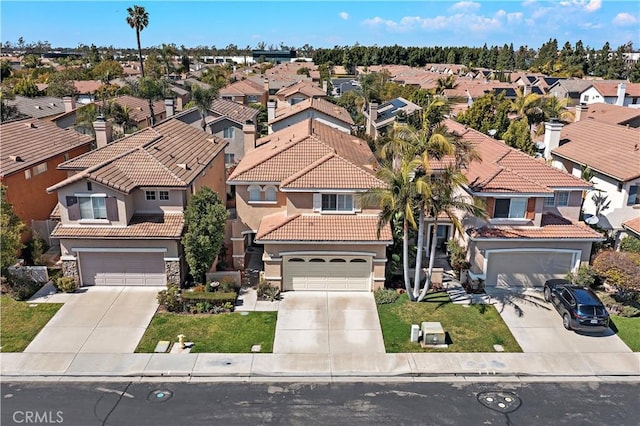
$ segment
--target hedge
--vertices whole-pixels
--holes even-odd
[[[223,305],[228,302],[235,304],[237,297],[237,293],[233,292],[193,292],[185,291],[182,293],[182,297],[185,303],[205,302],[209,302],[215,305]]]

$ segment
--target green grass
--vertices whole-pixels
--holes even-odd
[[[611,318],[618,331],[617,334],[625,343],[629,348],[635,352],[640,352],[640,317],[627,317],[613,316],[612,314]]]
[[[390,353],[411,352],[494,352],[493,344],[501,344],[507,352],[522,352],[520,347],[495,308],[490,305],[472,305],[468,307],[451,303],[445,292],[428,294],[424,302],[410,302],[406,294],[401,296],[394,304],[377,305],[386,351]],[[419,344],[409,342],[411,324],[420,324],[425,321],[441,323],[444,330],[448,335],[449,348],[445,349],[423,349]]]
[[[248,316],[237,313],[229,313],[210,315],[205,314],[195,315],[167,313],[157,313],[153,318],[135,352],[153,352],[158,341],[163,340],[175,342],[179,334],[185,334],[185,341],[194,342],[191,353],[250,353],[252,345],[259,344],[263,347],[261,352],[271,353],[273,349],[273,344],[277,316],[277,312],[250,312]]]
[[[51,303],[41,303],[34,307],[30,307],[28,302],[22,302],[16,301],[5,295],[0,297],[0,304],[1,310],[0,321],[0,340],[1,352],[19,352],[23,351],[39,332],[55,314],[63,304]]]

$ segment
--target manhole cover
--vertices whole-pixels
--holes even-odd
[[[478,400],[481,404],[490,409],[502,413],[511,413],[518,409],[522,403],[520,398],[515,393],[506,391],[488,391],[479,393],[477,397]]]
[[[169,399],[173,396],[173,392],[169,390],[154,390],[148,395],[147,400],[151,402],[164,402]]]

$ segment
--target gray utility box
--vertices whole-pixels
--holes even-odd
[[[446,338],[445,333],[440,322],[422,322],[421,325],[422,336],[423,340],[422,341],[423,345],[430,345],[437,346],[446,344]]]

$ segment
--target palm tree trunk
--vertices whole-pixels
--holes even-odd
[[[411,286],[409,274],[409,224],[406,218],[403,221],[403,273],[405,285],[405,288],[410,299],[410,301],[414,299]]]
[[[424,221],[425,219],[424,206],[421,204],[419,213],[418,234],[416,260],[414,282],[413,297],[418,299],[420,288],[420,279],[422,264],[422,259],[424,239]]]
[[[430,256],[428,269],[426,278],[424,286],[417,300],[422,301],[426,295],[429,288],[430,288],[435,259],[437,246],[437,230],[438,224],[437,217],[433,224],[431,240]]]
[[[143,78],[145,77],[144,70],[142,53],[141,49],[140,34],[140,30],[136,28],[137,44],[139,53],[139,57],[141,70],[141,74]]]
[[[150,120],[150,126],[152,126],[155,124],[155,120],[153,108],[153,103],[151,99],[149,99],[148,102],[149,106]]]

